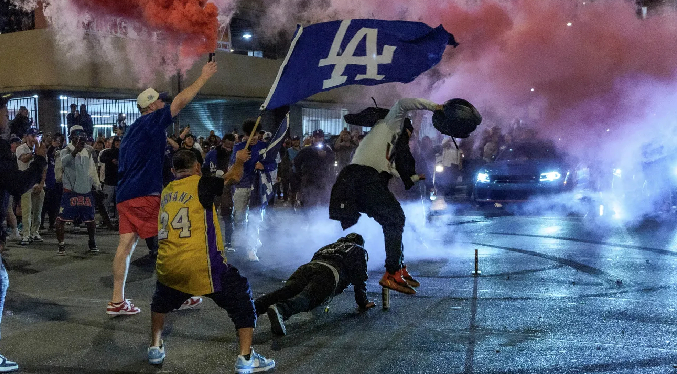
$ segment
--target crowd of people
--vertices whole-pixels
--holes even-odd
[[[125,296],[125,284],[132,254],[140,238],[145,241],[149,253],[136,261],[154,266],[159,279],[151,305],[152,338],[148,353],[149,363],[161,364],[166,356],[161,335],[166,313],[199,305],[205,295],[227,310],[238,332],[241,352],[236,361],[236,372],[266,371],[276,364],[250,348],[256,316],[267,312],[274,333],[285,334],[284,321],[293,314],[314,308],[353,284],[359,309],[365,311],[375,305],[367,299],[365,291],[367,253],[361,235],[353,233],[320,249],[309,263],[300,267],[282,289],[254,301],[247,279],[225,260],[225,252],[245,247],[248,260],[258,262],[259,230],[267,206],[286,205],[302,213],[329,206],[330,218],[340,221],[345,230],[355,223],[362,212],[374,218],[383,228],[386,246],[386,273],[379,282],[383,287],[414,295],[419,284],[408,271],[404,262],[402,239],[405,217],[396,196],[390,191],[389,182],[393,176],[401,178],[407,191],[418,181],[424,181],[431,166],[425,154],[433,149],[430,138],[418,138],[406,112],[413,110],[442,111],[442,106],[423,99],[402,99],[364,135],[344,129],[338,136],[329,137],[319,128],[303,139],[286,133],[280,148],[272,148],[272,133],[258,129],[256,120],[246,120],[238,130],[220,137],[213,131],[205,138],[193,136],[188,125],[178,134],[166,134],[181,110],[188,105],[216,71],[216,63],[206,63],[199,78],[167,104],[161,94],[149,87],[136,98],[141,117],[110,138],[92,139],[91,122],[85,107],[72,105],[67,119],[68,144],[62,134],[42,136],[21,113],[10,124],[1,120],[0,143],[2,167],[25,176],[22,186],[0,186],[2,249],[6,243],[4,235],[21,246],[43,241],[41,233],[54,231],[58,242],[56,255],[67,255],[66,225],[83,225],[89,236],[87,252],[97,253],[96,231],[103,228],[119,232],[119,242],[113,263],[113,293],[105,312],[110,315],[135,315],[142,311]],[[2,358],[12,369],[17,364]],[[448,140],[440,149],[450,149]],[[272,180],[272,193],[267,185]]]
[[[29,30],[34,29],[34,12],[28,12],[16,7],[10,0],[0,0],[0,34]]]

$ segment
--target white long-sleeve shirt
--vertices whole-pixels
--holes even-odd
[[[403,98],[398,101],[390,110],[387,116],[376,124],[360,143],[356,150],[351,163],[361,165],[372,167],[379,172],[385,171],[395,176],[399,176],[394,165],[389,158],[394,148],[395,143],[402,130],[402,128],[407,112],[411,110],[425,110],[434,111],[439,105],[429,100],[413,98]]]
[[[92,188],[100,189],[100,184],[91,149],[85,148],[73,158],[72,154],[74,147],[71,143],[60,152],[61,163],[63,168],[63,177],[62,179],[64,188],[80,194],[85,194],[90,192]]]

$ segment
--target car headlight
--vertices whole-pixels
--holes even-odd
[[[444,171],[444,167],[443,166],[438,164],[435,168],[435,172],[440,173],[442,173]]]
[[[489,174],[487,173],[481,172],[477,174],[477,182],[484,183],[489,183],[490,181]]]
[[[547,172],[545,173],[541,173],[540,176],[540,181],[553,181],[557,180],[561,178],[561,174],[558,172]]]

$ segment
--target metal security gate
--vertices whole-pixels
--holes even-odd
[[[37,95],[29,97],[14,98],[10,99],[7,104],[8,113],[10,120],[14,119],[14,118],[21,108],[25,106],[29,113],[29,119],[31,123],[31,127],[35,127],[39,129],[38,116],[38,99]]]
[[[83,98],[60,96],[61,129],[63,134],[67,134],[67,117],[71,110],[70,108],[71,104],[75,104],[75,110],[79,111],[82,104],[86,104],[87,113],[92,117],[92,121],[94,125],[94,138],[101,136],[108,137],[112,136],[117,128],[127,126],[133,123],[140,116],[135,99],[105,99]]]

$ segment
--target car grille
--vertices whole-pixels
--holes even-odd
[[[500,183],[536,183],[539,181],[539,177],[535,175],[491,175],[490,178],[491,182]]]
[[[502,201],[514,201],[527,200],[531,197],[536,194],[536,191],[519,190],[513,191],[505,191],[499,190],[483,191],[481,190],[476,192],[476,199],[479,200]]]

